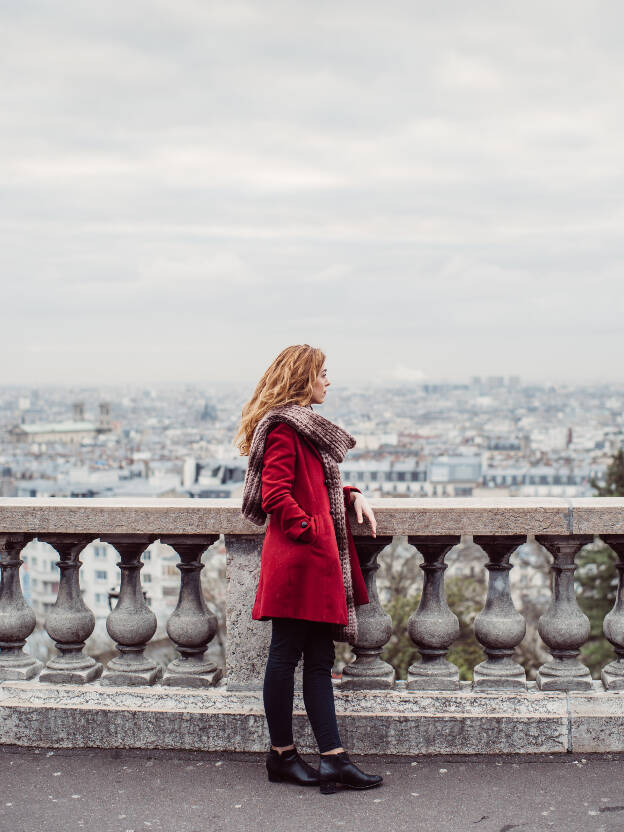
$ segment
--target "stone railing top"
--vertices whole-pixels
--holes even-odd
[[[624,498],[586,498],[580,499],[536,498],[477,499],[389,498],[370,501],[377,517],[377,535],[409,534],[414,535],[483,534],[504,535],[547,534],[558,535],[583,534],[624,534]],[[0,533],[56,533],[91,534],[95,537],[106,534],[147,534],[151,535],[200,534],[258,534],[262,529],[243,518],[240,512],[241,499],[158,498],[154,499],[98,498],[0,498]],[[349,519],[354,534],[368,535],[368,523],[359,526],[352,511]]]

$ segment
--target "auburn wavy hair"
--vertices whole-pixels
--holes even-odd
[[[313,392],[312,387],[322,368],[326,357],[322,351],[307,344],[287,346],[274,360],[260,379],[250,400],[243,406],[240,425],[234,441],[242,455],[248,455],[255,429],[258,423],[269,410],[279,405],[294,403],[306,406],[311,402]]]

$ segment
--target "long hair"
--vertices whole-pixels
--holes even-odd
[[[274,360],[260,379],[250,400],[243,406],[240,425],[234,441],[242,455],[248,455],[256,425],[269,410],[279,405],[294,403],[306,406],[312,401],[313,385],[325,362],[325,355],[320,349],[304,344],[286,347]]]

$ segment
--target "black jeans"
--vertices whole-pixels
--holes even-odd
[[[272,745],[279,747],[293,745],[292,718],[295,668],[303,653],[303,695],[306,711],[321,753],[341,746],[335,711],[331,673],[335,655],[333,640],[331,636],[332,624],[292,618],[272,618],[272,637],[266,667],[263,691],[265,711]]]

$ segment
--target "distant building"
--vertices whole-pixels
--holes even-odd
[[[82,598],[88,608],[92,610],[97,620],[106,620],[119,590],[120,572],[117,564],[120,554],[110,545],[97,540],[86,545],[80,556],[81,563],[80,580]],[[21,555],[24,562],[22,578],[24,596],[34,611],[38,621],[42,623],[56,601],[60,581],[59,554],[53,547],[35,539],[26,546]],[[176,564],[179,558],[171,548],[155,540],[142,555],[141,581],[148,605],[158,614],[168,615],[172,612],[177,602],[180,580]]]
[[[456,457],[439,457],[431,461],[428,466],[414,457],[400,460],[363,460],[347,461],[341,465],[341,475],[344,483],[357,486],[365,493],[383,496],[406,496],[421,497],[432,496],[465,497],[472,496],[474,487],[481,482],[481,456],[458,456]]]
[[[85,440],[93,439],[101,433],[110,432],[112,428],[110,418],[110,405],[106,401],[99,404],[100,416],[98,423],[84,420],[84,405],[80,401],[73,404],[73,419],[61,422],[37,422],[29,424],[18,424],[8,430],[9,438],[15,443],[34,442],[40,443],[49,442],[62,442],[70,444],[78,444]]]
[[[340,467],[342,480],[345,485],[353,485],[361,489],[363,493],[371,495],[388,496],[398,495],[409,496],[426,496],[426,468],[420,464],[416,458],[409,458],[400,460],[377,459],[345,461]]]
[[[183,471],[183,487],[189,496],[199,498],[231,498],[241,496],[247,467],[247,461],[238,459],[210,464],[204,464],[196,463],[194,459],[190,457],[185,460]]]
[[[465,497],[471,497],[475,486],[481,481],[482,460],[480,456],[443,456],[435,459],[430,462],[428,470],[428,479],[432,487],[432,496]]]
[[[575,466],[533,465],[518,464],[514,466],[489,466],[483,471],[482,486],[487,489],[495,489],[500,496],[539,497],[575,497],[590,496],[594,493],[590,484],[593,479],[600,481],[604,478],[605,466],[595,464],[590,466],[579,464]],[[475,496],[483,496],[483,490]]]

